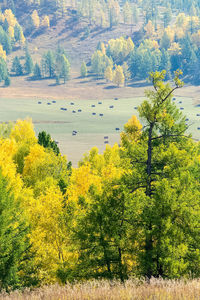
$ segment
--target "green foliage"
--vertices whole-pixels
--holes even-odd
[[[33,75],[35,79],[41,79],[41,70],[39,65],[38,64],[37,62],[34,66]]]
[[[56,142],[52,140],[50,134],[48,134],[44,131],[43,131],[38,134],[38,144],[42,145],[45,148],[49,148],[53,149],[53,150],[57,156],[60,152],[59,148],[56,143]]]
[[[25,59],[25,63],[24,67],[25,71],[27,74],[31,74],[33,70],[33,62],[30,54],[28,50],[28,48],[26,48]]]
[[[11,70],[16,76],[20,76],[23,75],[23,70],[22,66],[20,62],[20,60],[18,56],[16,56],[13,61]]]
[[[8,77],[8,74],[7,65],[5,61],[1,56],[0,59],[0,83],[2,80],[6,81]]]
[[[29,245],[27,237],[28,229],[21,209],[19,205],[14,198],[12,191],[8,190],[8,186],[7,182],[0,172],[0,242],[1,246],[0,251],[0,290],[5,289],[10,289],[15,288],[20,286],[20,277],[19,272],[21,269],[23,260],[25,259],[25,255],[28,250]]]
[[[87,67],[85,62],[83,61],[81,65],[81,70],[80,74],[81,72],[81,77],[86,77],[87,75]]]

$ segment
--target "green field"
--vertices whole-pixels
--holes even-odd
[[[34,123],[36,132],[44,130],[50,133],[55,140],[59,142],[59,146],[63,154],[66,154],[68,158],[76,165],[84,153],[96,145],[101,152],[105,147],[104,140],[104,136],[108,136],[109,145],[113,145],[115,142],[119,142],[119,132],[123,130],[123,126],[133,114],[138,115],[136,107],[142,102],[143,98],[108,100],[84,100],[80,101],[58,100],[53,104],[52,100],[42,99],[6,99],[0,98],[0,118],[1,122],[11,121],[15,121],[20,118],[23,119],[27,117],[31,117]],[[179,108],[185,108],[181,111],[189,118],[188,124],[191,125],[188,132],[192,132],[194,138],[200,140],[200,130],[197,129],[200,127],[200,116],[200,107],[194,106],[192,99],[186,98],[176,98],[175,102]],[[73,130],[77,131],[77,135],[72,135]],[[65,107],[68,110],[60,110]],[[39,100],[42,104],[37,104]],[[73,101],[74,105],[70,105]],[[119,131],[115,130],[119,127]],[[98,115],[103,113],[103,116]],[[74,114],[72,111],[76,111]]]

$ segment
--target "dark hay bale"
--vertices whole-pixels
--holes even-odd
[[[91,104],[91,107],[95,107],[94,103],[92,106]]]
[[[118,100],[117,96],[115,99],[114,97],[114,100]]]
[[[98,102],[98,104],[102,104],[102,102]]]
[[[104,141],[104,144],[108,144],[109,142],[108,141]]]
[[[72,103],[71,101],[70,105],[74,105],[73,101]]]
[[[38,104],[42,104],[43,103],[39,101]]]
[[[182,104],[182,101],[177,102],[180,104]]]
[[[121,130],[119,128],[115,128],[116,132],[117,131]]]
[[[77,134],[77,131],[75,130],[73,130],[73,133]]]
[[[47,105],[51,105],[52,104],[48,102]]]
[[[200,114],[196,114],[196,116],[200,116]]]
[[[200,127],[198,127],[197,130],[200,130]]]
[[[180,107],[180,110],[184,110],[184,108],[182,107]]]
[[[186,117],[186,121],[189,121],[188,117],[187,119]]]
[[[80,110],[79,108],[78,112],[82,112],[81,108]]]
[[[75,109],[74,111],[73,109],[72,113],[76,113]]]
[[[54,101],[53,99],[52,103],[56,103],[55,99]]]
[[[104,115],[102,113],[98,115],[102,117]]]
[[[97,114],[93,112],[92,115],[96,115]]]
[[[176,99],[174,96],[173,100],[175,101]]]
[[[112,106],[109,106],[109,108],[114,108],[113,104]]]
[[[104,136],[104,139],[108,139],[108,136]]]
[[[135,107],[133,108],[137,110],[138,108],[139,107]]]
[[[197,104],[196,107],[200,107],[200,104]]]

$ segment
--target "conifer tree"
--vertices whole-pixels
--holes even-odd
[[[20,62],[20,60],[18,56],[16,56],[13,61],[12,66],[11,72],[12,70],[13,74],[14,72],[16,76],[21,76],[23,74],[23,70],[22,66]]]
[[[26,47],[25,56],[25,63],[24,67],[25,71],[27,74],[31,74],[33,70],[33,62],[31,56],[29,52],[28,47]]]

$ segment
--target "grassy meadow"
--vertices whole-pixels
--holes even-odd
[[[68,159],[76,165],[84,153],[91,149],[95,145],[102,152],[105,147],[105,141],[104,137],[108,135],[108,143],[112,146],[115,142],[119,142],[120,137],[119,133],[123,130],[123,126],[134,113],[138,116],[137,106],[140,105],[144,98],[138,97],[136,98],[97,100],[64,100],[32,99],[10,99],[0,98],[0,118],[1,122],[11,121],[15,121],[20,118],[23,119],[27,117],[32,117],[35,127],[36,133],[43,130],[47,131],[58,143],[62,153],[67,155]],[[188,118],[189,131],[195,139],[200,139],[200,130],[198,130],[200,117],[200,107],[195,105],[191,98],[178,97],[175,101],[177,105]],[[77,131],[77,135],[72,135],[73,131]]]
[[[42,287],[32,291],[27,289],[23,292],[15,291],[10,294],[2,293],[0,296],[0,300],[200,300],[200,280],[191,280],[186,281],[182,280],[178,281],[173,280],[151,279],[150,283],[140,280],[128,280],[124,285],[118,282],[100,281],[92,281],[83,283],[79,283],[72,285],[68,284],[64,286],[60,286],[58,285]]]

